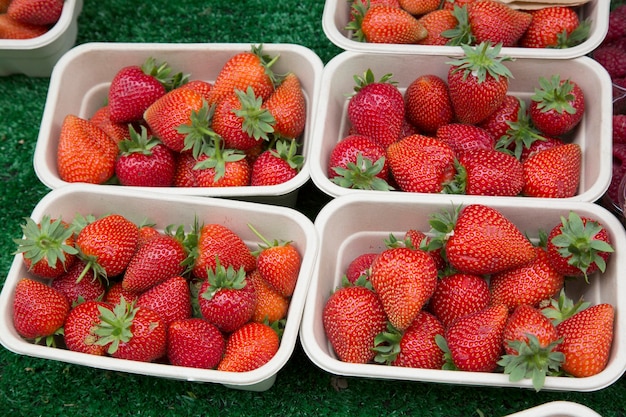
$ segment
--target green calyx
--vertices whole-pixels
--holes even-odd
[[[138,309],[133,303],[127,303],[123,296],[119,303],[111,310],[102,306],[98,306],[100,314],[100,323],[95,327],[94,334],[99,337],[94,343],[101,346],[109,346],[107,352],[112,355],[117,351],[120,343],[126,343],[130,341],[133,336],[131,329],[132,324]]]
[[[333,169],[338,176],[331,178],[332,182],[344,188],[367,190],[389,191],[394,189],[385,180],[377,176],[383,169],[385,162],[385,157],[381,157],[374,163],[368,158],[363,157],[362,153],[358,153],[356,162],[350,162],[346,164],[346,168],[334,167]]]
[[[366,37],[362,29],[362,25],[363,19],[370,7],[370,1],[363,2],[362,0],[355,0],[352,4],[350,11],[352,17],[350,21],[344,28],[345,30],[353,32],[352,37],[357,39],[360,42],[366,42]]]
[[[542,314],[548,318],[553,324],[555,326],[579,312],[589,307],[590,303],[585,301],[581,298],[578,302],[574,303],[572,299],[566,296],[564,288],[562,289],[558,298],[549,300],[549,304],[541,309]]]
[[[565,358],[564,353],[553,351],[562,341],[562,339],[555,341],[544,347],[540,343],[537,337],[532,334],[526,334],[528,341],[522,340],[513,340],[505,342],[518,353],[503,355],[497,364],[504,367],[504,373],[509,375],[509,380],[514,383],[523,379],[531,379],[534,388],[538,393],[544,385],[546,376],[557,374]]]
[[[279,158],[288,163],[291,168],[299,171],[303,165],[305,160],[303,155],[297,154],[298,144],[296,140],[288,139],[280,139],[275,142],[274,149],[271,149],[270,151],[272,155]]]
[[[212,120],[214,115],[215,105],[209,106],[207,102],[203,99],[203,106],[198,110],[192,111],[190,118],[190,124],[183,124],[177,127],[177,132],[181,134],[185,135],[183,150],[191,150],[194,158],[197,159],[203,153],[207,153],[207,148],[211,148],[215,137],[218,136],[211,127]]]
[[[453,179],[443,184],[442,193],[447,194],[460,194],[462,195],[466,193],[467,183],[467,169],[455,158],[454,164],[456,173]]]
[[[442,334],[436,334],[435,337],[435,342],[437,346],[441,349],[444,355],[444,363],[442,367],[443,370],[448,370],[459,371],[458,367],[455,364],[451,352],[449,348],[446,340]]]
[[[510,57],[506,56],[499,57],[502,46],[501,42],[494,46],[489,42],[483,42],[474,47],[464,44],[460,45],[464,53],[464,57],[447,62],[454,67],[453,73],[462,71],[464,81],[471,73],[480,84],[485,81],[488,75],[498,81],[501,77],[506,79],[513,78],[511,71],[502,62],[514,60]]]
[[[454,5],[452,13],[458,22],[455,28],[444,31],[440,34],[444,37],[449,39],[446,45],[452,46],[469,45],[475,44],[476,40],[470,24],[466,5],[459,7],[458,5]]]
[[[136,153],[148,156],[152,155],[152,148],[162,143],[159,139],[153,136],[148,136],[147,129],[145,126],[141,125],[141,133],[137,132],[133,126],[129,124],[129,130],[130,138],[118,142],[118,147],[120,151],[121,155],[127,156]]]
[[[245,92],[237,89],[235,91],[240,103],[240,109],[232,110],[235,115],[242,118],[242,130],[247,134],[257,140],[269,140],[268,134],[273,133],[276,121],[269,110],[262,108],[263,102],[262,97],[257,97],[252,87],[249,85]]]
[[[201,297],[207,300],[211,300],[220,289],[232,289],[239,290],[244,288],[247,284],[246,277],[246,273],[243,267],[236,271],[231,264],[226,268],[222,266],[217,255],[216,258],[216,265],[214,270],[207,268],[207,278],[209,285],[205,292],[202,293]]]
[[[277,62],[280,57],[280,55],[271,56],[263,53],[263,44],[257,45],[251,45],[251,53],[255,54],[260,60],[262,66],[263,66],[265,73],[270,79],[273,85],[277,85],[278,80],[277,76],[272,69],[272,66]]]
[[[59,219],[52,221],[49,215],[44,215],[39,224],[30,218],[24,218],[25,222],[22,226],[23,237],[18,239],[12,239],[18,245],[16,250],[13,255],[23,253],[23,256],[31,261],[31,267],[38,262],[45,259],[49,267],[55,267],[59,259],[63,264],[66,259],[66,254],[77,254],[78,250],[74,247],[67,244],[67,240],[71,238],[75,231],[71,225],[67,226]]]
[[[169,91],[178,87],[188,82],[189,74],[184,74],[181,72],[171,75],[172,69],[166,62],[159,63],[152,57],[148,57],[141,67],[144,74],[152,76],[155,78]]]
[[[261,252],[270,248],[290,245],[293,241],[288,241],[276,240],[270,241],[261,234],[258,230],[248,223],[249,229],[263,242],[258,244],[259,250],[252,253],[257,257]]]
[[[400,345],[403,335],[401,331],[395,328],[389,321],[387,324],[387,330],[380,333],[375,337],[373,350],[376,351],[375,362],[383,364],[390,365],[394,362],[401,351]]]
[[[516,121],[507,121],[509,128],[503,136],[498,139],[495,146],[496,150],[511,152],[519,160],[521,160],[521,156],[524,149],[529,149],[535,141],[546,141],[547,139],[533,126],[527,111],[527,106],[524,100],[518,99],[520,103],[520,107],[518,111],[518,116]]]
[[[542,112],[555,111],[560,114],[566,113],[573,114],[577,111],[570,102],[576,98],[572,92],[575,86],[573,82],[568,79],[562,81],[559,74],[555,74],[550,79],[543,77],[539,77],[539,82],[540,88],[536,88],[531,100],[537,103],[537,108]]]
[[[565,29],[557,35],[557,41],[556,45],[550,46],[548,48],[563,49],[573,47],[578,45],[582,43],[587,40],[590,32],[591,24],[591,19],[586,19],[580,23],[571,33],[568,34],[566,29]]]
[[[398,83],[392,80],[393,74],[389,73],[383,75],[380,79],[376,79],[372,70],[368,68],[362,75],[354,75],[353,78],[355,83],[354,90],[356,92],[358,92],[366,86],[371,84],[382,83],[388,83],[394,85]]]
[[[193,169],[197,170],[204,169],[215,169],[214,182],[216,182],[225,175],[226,167],[226,163],[237,162],[247,157],[242,151],[234,149],[223,149],[223,143],[222,138],[216,134],[212,138],[212,145],[205,146],[202,151],[208,158],[198,162],[194,165]]]

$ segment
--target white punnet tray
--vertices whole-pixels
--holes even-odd
[[[508,417],[600,417],[602,416],[588,407],[585,406],[578,403],[567,401],[553,401],[518,412],[507,416]]]
[[[307,291],[318,250],[318,239],[313,223],[302,214],[290,208],[224,199],[157,194],[111,187],[99,189],[80,184],[76,184],[51,191],[37,205],[30,216],[37,222],[46,214],[70,220],[78,213],[100,215],[111,213],[119,213],[138,223],[147,217],[161,229],[170,224],[192,225],[196,215],[200,223],[220,223],[230,228],[241,237],[251,248],[256,249],[259,241],[247,225],[252,223],[263,235],[280,240],[292,241],[302,256],[302,266],[291,302],[279,350],[269,362],[256,370],[240,373],[190,368],[156,363],[148,363],[84,354],[63,349],[32,344],[20,337],[13,326],[12,315],[14,290],[19,278],[30,276],[20,256],[15,257],[8,274],[0,298],[0,343],[9,350],[19,354],[104,369],[189,381],[217,383],[236,389],[255,391],[263,391],[269,389],[275,381],[277,373],[287,362],[294,350]]]
[[[580,145],[583,153],[580,185],[576,195],[565,200],[576,201],[596,201],[602,196],[610,184],[612,172],[612,83],[606,70],[591,58],[581,57],[568,60],[548,60],[528,58],[521,58],[505,63],[514,75],[509,84],[509,93],[528,101],[538,84],[539,77],[550,77],[555,74],[560,74],[562,79],[570,78],[579,84],[586,96],[586,113],[569,140]],[[310,175],[317,187],[330,196],[335,197],[362,191],[341,187],[328,179],[328,165],[331,152],[336,143],[348,135],[349,123],[347,116],[348,93],[353,92],[353,75],[361,75],[370,68],[377,79],[390,72],[403,93],[411,82],[420,75],[436,74],[446,81],[450,57],[391,54],[384,55],[355,52],[343,52],[332,59],[324,68],[311,147]],[[369,194],[390,193],[383,191],[364,191]],[[526,199],[530,197],[513,197]]]
[[[350,2],[343,0],[326,0],[322,18],[322,24],[324,32],[331,42],[344,50],[351,51],[378,53],[440,55],[450,55],[459,53],[461,47],[455,46],[443,46],[388,44],[365,43],[351,38],[351,32],[344,29],[350,18]],[[610,2],[606,0],[592,0],[579,8],[579,19],[583,20],[589,17],[592,22],[588,39],[579,45],[570,48],[562,49],[529,48],[515,47],[502,47],[502,53],[510,56],[517,57],[548,59],[569,59],[585,55],[595,49],[602,41],[606,35],[608,28],[608,20],[610,8]]]
[[[36,38],[15,40],[9,39],[0,39],[0,76],[15,74],[23,74],[33,77],[49,77],[55,64],[63,54],[75,45],[78,29],[77,20],[82,10],[83,0],[66,0],[59,20],[48,32]]]
[[[374,364],[353,364],[339,361],[325,335],[322,320],[322,312],[329,295],[341,285],[341,278],[351,260],[364,252],[381,252],[385,249],[384,241],[391,233],[400,238],[410,227],[427,232],[431,229],[428,223],[430,213],[452,208],[451,202],[422,196],[403,198],[396,194],[368,195],[362,193],[347,195],[332,200],[320,211],[314,223],[320,237],[320,250],[308,294],[300,332],[300,337],[304,350],[314,364],[326,371],[337,375],[378,379],[402,380],[480,386],[533,388],[530,379],[512,383],[506,374],[424,369],[415,369]],[[460,204],[466,205],[476,203],[488,205],[500,211],[532,239],[536,239],[539,228],[548,231],[572,210],[583,216],[591,216],[603,224],[609,233],[615,251],[611,256],[603,276],[591,275],[589,285],[580,279],[566,283],[566,294],[577,301],[581,295],[594,305],[601,302],[613,304],[617,312],[614,328],[614,340],[606,368],[597,375],[585,378],[547,377],[543,389],[547,391],[593,391],[607,387],[619,379],[626,369],[626,320],[622,313],[626,306],[626,282],[622,279],[626,266],[626,233],[622,225],[610,212],[596,204],[586,202],[556,201],[548,205],[538,200],[518,201],[465,197]]]
[[[87,43],[75,47],[62,57],[52,73],[34,156],[34,168],[39,179],[52,190],[70,184],[59,177],[56,162],[58,140],[63,119],[68,114],[74,114],[84,118],[90,118],[96,110],[106,102],[110,83],[117,71],[128,65],[140,65],[150,56],[160,62],[167,61],[174,70],[190,74],[190,78],[214,82],[219,71],[229,58],[237,53],[251,50],[251,44],[99,43]],[[304,165],[296,177],[282,184],[269,186],[219,187],[125,187],[136,190],[143,190],[171,195],[191,195],[217,197],[225,197],[290,206],[294,206],[298,190],[309,178],[309,150],[313,128],[314,111],[323,67],[321,59],[308,48],[293,44],[263,44],[263,51],[272,56],[281,55],[272,69],[278,73],[293,71],[299,78],[307,101],[307,124],[303,135],[301,152],[305,159]]]

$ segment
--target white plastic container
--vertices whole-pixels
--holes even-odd
[[[509,376],[502,373],[487,373],[396,367],[377,364],[353,364],[339,361],[325,335],[322,319],[323,308],[330,294],[341,285],[341,279],[350,261],[360,254],[370,252],[381,253],[385,248],[384,240],[392,233],[400,239],[410,227],[427,233],[430,229],[428,222],[431,213],[451,209],[452,204],[443,200],[417,196],[402,199],[398,194],[378,195],[366,195],[362,193],[344,196],[331,200],[318,214],[315,223],[320,239],[320,250],[307,298],[300,333],[301,341],[305,352],[315,365],[332,374],[356,377],[498,387],[516,387],[533,389],[531,380],[527,379],[517,382],[509,382]],[[566,294],[575,300],[582,296],[592,304],[611,303],[616,309],[613,344],[606,369],[594,376],[583,378],[547,376],[543,391],[593,391],[607,387],[619,379],[626,369],[626,319],[622,313],[626,306],[626,283],[622,278],[626,265],[626,233],[622,225],[610,212],[596,204],[584,202],[558,201],[548,205],[537,200],[515,201],[491,198],[488,203],[484,198],[466,197],[461,204],[486,204],[500,211],[532,239],[538,239],[538,229],[548,231],[572,210],[583,216],[591,216],[603,224],[608,231],[615,251],[609,260],[603,276],[592,275],[588,285],[581,279],[566,283]]]
[[[447,56],[460,53],[460,46],[443,46],[388,44],[364,43],[352,38],[352,33],[344,28],[349,22],[351,2],[344,0],[326,0],[322,18],[322,24],[324,32],[331,42],[344,50],[375,53],[442,55]],[[585,55],[595,49],[602,41],[606,35],[608,28],[608,20],[611,2],[603,0],[591,0],[585,5],[578,7],[580,21],[588,18],[592,21],[588,39],[579,45],[564,49],[555,49],[508,47],[502,48],[502,53],[509,56],[518,57],[548,59],[568,59]]]
[[[8,39],[0,39],[0,76],[15,74],[24,74],[31,77],[49,77],[56,63],[62,55],[75,45],[78,27],[77,20],[82,10],[83,0],[65,0],[64,6],[59,21],[44,34],[36,38],[16,40]]]
[[[566,200],[575,201],[596,201],[603,195],[610,183],[612,172],[612,85],[609,75],[603,67],[591,58],[581,57],[570,60],[553,60],[521,58],[505,63],[515,77],[509,82],[509,93],[528,101],[537,86],[539,78],[560,74],[562,79],[569,78],[578,83],[585,94],[586,107],[583,119],[570,139],[581,146],[583,155],[580,183],[577,194]],[[411,82],[420,75],[435,74],[446,81],[450,57],[392,54],[385,55],[354,52],[343,52],[331,60],[324,68],[312,140],[310,174],[313,181],[323,192],[334,197],[361,191],[345,188],[335,184],[328,177],[328,163],[333,146],[348,134],[349,124],[347,113],[348,96],[353,90],[353,75],[362,75],[369,67],[377,79],[388,73],[393,74],[393,79],[403,93]],[[388,193],[383,191],[365,191],[369,194]]]
[[[536,406],[510,415],[507,417],[600,417],[602,416],[593,410],[585,406],[578,403],[567,401],[555,401]]]
[[[106,100],[110,83],[117,71],[127,65],[140,65],[150,56],[161,62],[166,61],[174,70],[190,74],[190,78],[214,82],[219,71],[229,58],[237,53],[251,50],[251,44],[221,44],[103,43],[86,43],[73,48],[59,61],[52,75],[34,156],[34,168],[39,179],[52,190],[70,184],[59,177],[56,162],[56,154],[62,121],[67,114],[74,114],[84,118],[90,117]],[[313,120],[323,65],[321,59],[308,48],[293,44],[269,44],[263,44],[264,53],[280,57],[272,68],[277,74],[292,71],[299,77],[307,102],[307,122],[303,136],[301,152],[305,159],[304,165],[296,177],[282,184],[269,186],[221,187],[129,187],[133,189],[176,195],[190,195],[235,198],[290,206],[294,206],[298,190],[310,177],[308,165],[310,141],[313,129]]]
[[[79,353],[63,349],[32,344],[20,337],[13,326],[12,313],[15,286],[20,278],[30,276],[20,256],[16,256],[11,266],[0,297],[0,343],[9,350],[19,354],[110,370],[190,381],[218,383],[231,388],[254,391],[264,391],[272,386],[278,372],[287,362],[294,350],[307,291],[318,250],[318,238],[312,222],[302,214],[290,208],[224,199],[181,196],[150,193],[111,187],[97,189],[80,184],[76,184],[54,190],[44,197],[33,210],[31,217],[38,222],[45,214],[70,220],[78,213],[100,215],[111,213],[119,213],[138,223],[145,218],[150,218],[161,229],[170,224],[192,225],[196,215],[201,223],[220,223],[232,229],[253,249],[258,249],[259,238],[249,229],[248,224],[254,225],[260,233],[273,239],[292,241],[301,254],[302,260],[301,270],[291,301],[279,350],[269,362],[256,370],[239,373],[181,367],[164,364],[139,362]]]

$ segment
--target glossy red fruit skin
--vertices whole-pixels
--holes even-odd
[[[498,151],[494,149],[476,149],[469,151],[463,152],[458,159],[460,164],[464,167],[467,175],[466,182],[465,193],[469,195],[498,196],[516,196],[520,194],[524,185],[522,164],[512,155]]]
[[[515,355],[518,353],[515,349],[511,348],[507,342],[512,341],[528,341],[528,334],[535,336],[539,341],[541,347],[546,347],[558,339],[556,328],[548,318],[539,310],[527,304],[519,304],[511,313],[506,323],[503,334],[505,353],[511,355]]]
[[[532,197],[553,198],[567,198],[575,196],[579,188],[582,160],[582,151],[579,145],[574,143],[567,143],[554,146],[536,153],[523,162],[524,176],[524,186],[522,190],[523,195]]]
[[[367,42],[372,43],[411,44],[418,42],[426,36],[426,30],[416,18],[407,12],[400,8],[384,5],[375,5],[368,10],[363,18],[361,26]]]
[[[507,94],[504,99],[500,107],[484,120],[478,124],[478,126],[490,133],[495,140],[497,140],[503,136],[510,128],[508,122],[517,122],[520,106],[520,100],[513,95]]]
[[[441,126],[452,122],[454,115],[447,85],[445,81],[437,75],[427,74],[418,77],[410,83],[404,94],[407,120],[419,130],[427,134],[432,134]]]
[[[348,163],[356,163],[359,154],[373,162],[385,156],[385,148],[365,135],[353,134],[345,137],[334,146],[330,155],[328,169],[328,178],[331,179],[338,176],[334,168],[347,168]],[[383,168],[376,176],[385,180],[389,178],[389,171],[388,162],[385,161]]]
[[[118,348],[111,356],[121,359],[125,359],[146,362],[151,362],[164,356],[166,352],[166,345],[167,341],[166,332],[166,327],[158,314],[149,308],[138,308],[134,318],[130,330],[133,335],[128,342],[120,342]]]
[[[532,100],[529,107],[529,114],[532,121],[536,128],[544,134],[548,136],[561,136],[573,130],[581,121],[585,113],[585,95],[579,85],[571,80],[561,80],[561,85],[569,82],[572,86],[571,94],[572,98],[568,101],[574,110],[574,114],[565,111],[560,112],[555,109],[551,109],[544,111],[540,106],[540,102]]]
[[[372,253],[364,253],[354,258],[349,264],[346,270],[346,277],[350,283],[355,283],[360,276],[365,276],[369,277],[370,269],[372,264],[374,260],[378,255],[378,253],[370,252]]]
[[[159,98],[166,94],[166,89],[156,78],[144,73],[140,66],[130,66],[121,69],[113,78],[109,92],[109,105],[110,119],[115,123],[127,123],[141,120],[146,109]]]
[[[172,321],[168,328],[168,333],[167,356],[171,365],[207,369],[212,369],[216,368],[222,358],[226,345],[225,338],[218,328],[205,320],[198,318],[188,318],[190,319]]]
[[[50,286],[65,295],[69,302],[72,306],[78,303],[80,299],[87,301],[100,299],[106,291],[106,287],[100,279],[95,278],[92,271],[87,272],[79,282],[78,278],[85,267],[85,263],[81,261],[77,261],[66,273],[55,279],[50,283]]]
[[[121,184],[127,186],[162,187],[168,187],[173,185],[174,177],[176,169],[176,156],[170,149],[160,144],[151,149],[152,155],[145,155],[138,153],[118,157],[115,167],[116,175]]]
[[[256,293],[253,285],[246,284],[242,289],[222,288],[216,292],[210,300],[205,299],[202,294],[206,292],[210,285],[208,281],[204,281],[200,288],[198,299],[200,310],[202,317],[219,328],[222,332],[230,333],[241,327],[246,323],[250,321],[254,313],[256,301]]]
[[[178,276],[174,276],[161,283],[154,286],[140,294],[135,303],[136,306],[148,308],[159,314],[165,326],[169,326],[174,321],[190,318],[192,313],[191,308],[191,294],[189,285],[185,278]]]
[[[262,323],[250,322],[233,332],[228,339],[224,355],[217,369],[221,371],[240,372],[246,372],[259,368],[267,363],[274,357],[280,346],[280,340],[273,328],[266,324]]]
[[[505,4],[490,0],[477,0],[467,4],[468,18],[477,43],[488,41],[494,44],[502,43],[506,47],[510,47],[515,46],[526,30],[531,23],[532,19],[532,15],[526,12],[513,9]]]
[[[444,142],[449,145],[457,156],[461,156],[464,152],[479,149],[494,149],[496,138],[490,133],[484,129],[475,125],[456,123],[452,122],[441,126],[436,130],[436,138]]]
[[[35,339],[49,336],[55,333],[58,329],[62,327],[70,310],[70,306],[65,296],[58,291],[53,289],[47,285],[29,278],[21,278],[16,285],[13,303],[13,324],[18,334],[26,339]]]
[[[477,275],[456,273],[452,275],[441,278],[438,282],[435,291],[429,301],[427,308],[431,312],[447,327],[455,320],[460,317],[479,311],[485,308],[489,305],[491,297],[487,281],[482,277]]]
[[[433,315],[425,311],[421,311],[417,316],[414,321],[405,331],[400,343],[400,352],[397,357],[392,363],[393,366],[397,366],[426,369],[441,369],[444,363],[444,356],[443,352],[435,342],[435,336],[439,334],[443,335],[445,331],[443,324]]]
[[[78,305],[71,310],[64,326],[64,339],[66,347],[70,350],[94,355],[103,356],[107,353],[105,346],[96,343],[99,337],[93,333],[93,329],[100,323],[100,308],[112,310],[113,308],[109,303],[92,300],[86,301]]]
[[[531,11],[532,16],[532,20],[525,33],[520,40],[520,46],[528,48],[540,48],[559,47],[559,42],[557,35],[566,32],[568,36],[578,27],[580,23],[578,15],[574,9],[570,7],[564,7],[554,6],[540,9],[535,11]]]

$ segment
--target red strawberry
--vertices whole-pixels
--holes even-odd
[[[409,192],[438,193],[443,190],[443,186],[453,178],[455,174],[454,160],[455,156],[453,150],[445,143],[434,138],[417,134],[401,139],[387,148],[387,160],[395,181],[402,190]]]
[[[203,154],[198,157],[198,161],[194,167],[197,185],[203,187],[229,187],[246,186],[250,185],[251,167],[247,159],[245,154],[240,151],[232,149],[222,149],[220,144],[222,139],[216,136],[214,146],[209,149],[207,154]]]
[[[264,323],[262,322],[273,323],[285,318],[288,312],[289,304],[289,298],[283,296],[266,282],[261,276],[257,269],[248,274],[247,279],[248,285],[252,285],[255,291],[257,300],[254,312],[251,320],[257,322]]]
[[[186,319],[191,317],[191,300],[190,289],[186,279],[180,276],[174,276],[154,286],[140,294],[135,304],[138,307],[142,307],[147,308],[159,314],[165,326],[169,326],[174,321]]]
[[[477,149],[492,150],[495,145],[495,137],[484,129],[474,125],[458,123],[449,123],[439,127],[436,132],[436,138],[442,141],[452,148],[456,156],[460,156],[463,152]]]
[[[452,13],[451,10],[443,9],[435,10],[422,16],[418,19],[425,29],[427,33],[426,37],[416,43],[423,45],[446,45],[449,39],[442,34],[446,31],[452,30],[457,26],[458,22],[456,18]]]
[[[508,91],[508,80],[512,75],[508,68],[501,63],[511,59],[507,57],[498,57],[501,47],[501,43],[492,48],[490,43],[485,42],[474,48],[461,44],[465,55],[461,58],[449,62],[450,66],[447,79],[450,97],[457,120],[462,123],[475,124],[482,122],[500,107]]]
[[[335,182],[334,178],[339,177],[343,179],[339,180],[335,180],[343,182],[344,178],[351,181],[350,185],[354,188],[374,187],[378,181],[374,178],[379,178],[385,181],[389,179],[388,167],[385,158],[385,148],[365,135],[353,134],[345,137],[334,146],[329,157],[328,174],[328,178]],[[364,163],[366,159],[375,165],[382,157],[382,165],[379,171],[371,176],[366,174],[357,163],[358,155],[360,154]],[[337,169],[347,170],[343,176],[338,173]],[[355,171],[349,169],[349,164],[354,164]],[[361,179],[365,181],[361,184]]]
[[[444,365],[444,369],[455,369],[476,372],[492,372],[497,367],[497,363],[501,356],[503,339],[503,332],[508,316],[508,309],[503,305],[494,305],[477,312],[458,318],[445,331],[445,341],[438,337],[438,343],[444,346],[448,363]]]
[[[138,298],[140,294],[123,289],[121,281],[117,281],[110,284],[106,291],[103,302],[104,301],[112,305],[116,305],[120,303],[122,298],[123,297],[127,303],[134,303]]]
[[[423,25],[412,15],[408,12],[398,7],[386,5],[366,5],[359,0],[352,4],[352,14],[354,18],[345,29],[349,30],[353,30],[358,40],[370,43],[407,44],[414,44],[426,37],[427,33]]]
[[[427,252],[420,250],[415,250],[403,247],[385,249],[374,261],[371,268],[370,282],[373,288],[380,297],[389,320],[393,327],[401,331],[405,330],[412,322],[434,292],[437,282],[437,270],[434,260]]]
[[[130,138],[130,131],[128,123],[116,123],[110,120],[110,113],[108,105],[106,105],[99,108],[89,119],[89,121],[97,126],[101,129],[116,143]]]
[[[189,319],[178,320],[171,323],[168,328],[167,357],[172,365],[206,369],[212,369],[216,368],[222,358],[226,344],[224,337],[218,328],[205,320],[198,318],[187,318]]]
[[[115,162],[118,152],[117,144],[101,129],[89,121],[70,114],[65,117],[62,123],[57,152],[57,165],[60,179],[69,182],[83,182],[101,184],[110,179],[114,173]]]
[[[375,337],[386,328],[386,317],[381,300],[375,292],[363,286],[351,285],[339,289],[333,293],[325,303],[322,316],[325,333],[339,360],[351,363],[367,363],[373,360],[376,354],[373,350]]]
[[[21,225],[23,237],[13,241],[18,245],[14,254],[21,253],[25,265],[31,273],[43,278],[55,278],[67,272],[76,260],[76,253],[74,231],[68,224],[60,219],[51,219],[49,215],[44,215],[40,221],[36,222],[30,218],[25,218],[25,224]]]
[[[543,139],[539,139],[535,140],[531,143],[529,147],[525,147],[522,151],[520,156],[520,160],[523,164],[533,155],[542,151],[565,144],[565,142],[559,138],[549,137],[544,137]]]
[[[399,0],[400,7],[408,12],[413,15],[423,15],[429,13],[438,9],[440,5],[440,0]]]
[[[63,0],[12,0],[7,9],[6,13],[12,18],[22,23],[33,25],[52,25],[58,21],[62,13],[64,2]]]
[[[202,80],[195,79],[197,80],[191,80],[185,83],[180,86],[182,88],[191,89],[195,91],[200,93],[207,102],[210,100],[210,93],[213,87],[212,83]]]
[[[477,275],[456,273],[440,279],[428,305],[428,310],[432,312],[442,323],[447,328],[453,321],[460,317],[482,310],[488,306],[491,298],[487,281],[482,277]]]
[[[467,10],[468,20],[475,43],[490,42],[493,44],[500,44],[507,47],[515,46],[529,26],[532,20],[532,15],[526,12],[514,9],[505,4],[500,3],[492,0],[479,0],[467,4]]]
[[[458,159],[457,170],[458,174],[454,182],[446,186],[446,191],[454,193],[463,193],[469,195],[504,196],[515,196],[520,194],[524,185],[523,172],[523,166],[514,156],[494,149],[475,149],[470,151],[463,152]]]
[[[607,261],[614,250],[611,245],[610,238],[607,231],[602,224],[592,218],[582,217],[572,210],[567,218],[561,216],[561,223],[555,226],[548,235],[547,246],[548,259],[554,269],[566,276],[584,276],[587,281],[589,276],[597,271],[604,272]]]
[[[525,196],[556,198],[564,198],[573,197],[577,191],[580,179],[582,152],[580,146],[574,143],[559,145],[538,152],[531,156],[523,163],[524,177],[524,186],[522,192]]]
[[[496,141],[506,134],[510,127],[509,123],[513,123],[517,122],[520,109],[520,99],[512,95],[507,94],[499,108],[493,113],[477,125],[481,128],[488,132]]]
[[[564,339],[556,349],[566,356],[561,368],[566,373],[575,377],[586,377],[598,374],[605,369],[608,360],[613,339],[614,309],[610,304],[603,303],[588,308],[578,313],[556,326],[558,337]]]
[[[137,250],[146,243],[154,238],[162,236],[162,234],[159,230],[155,228],[155,224],[149,223],[143,223],[139,225],[138,232],[139,234],[138,239]]]
[[[354,77],[357,82],[354,89],[356,93],[350,98],[348,106],[348,118],[356,133],[368,137],[385,148],[399,139],[403,123],[405,111],[403,95],[391,81],[392,74],[385,74],[380,80],[376,81],[372,71],[368,69],[362,77]]]
[[[197,187],[198,185],[196,175],[196,170],[193,169],[198,162],[191,153],[184,152],[176,155],[176,170],[173,182],[174,186],[179,187]]]
[[[446,271],[447,267],[447,262],[441,255],[441,249],[433,250],[429,250],[427,249],[430,241],[430,236],[427,236],[424,232],[414,229],[410,229],[406,231],[404,238],[405,245],[408,247],[419,248],[423,250],[427,250],[431,256],[435,262],[438,271]]]
[[[530,48],[566,48],[575,46],[586,40],[589,34],[590,24],[587,20],[581,24],[576,11],[570,7],[553,6],[539,9],[530,12],[532,16],[531,22],[526,31],[520,40],[520,46]]]
[[[40,36],[46,33],[48,30],[48,26],[26,24],[19,22],[12,18],[8,14],[4,13],[0,15],[0,39],[32,39]]]
[[[456,5],[458,7],[463,7],[463,6],[472,2],[477,1],[475,0],[444,0],[441,5],[442,9],[448,10],[452,11]]]
[[[79,279],[86,265],[83,261],[76,261],[66,273],[52,280],[50,286],[64,295],[72,307],[83,301],[100,300],[105,295],[106,288],[102,281],[94,277],[93,271],[89,271],[80,279]]]
[[[558,294],[563,287],[564,281],[564,276],[554,269],[549,262],[546,250],[542,247],[535,247],[536,258],[528,264],[492,275],[490,279],[490,286],[492,303],[506,305],[511,312],[518,306],[524,304],[537,307],[542,301],[550,299]]]
[[[18,282],[15,288],[15,292],[13,302],[13,324],[18,334],[26,339],[34,339],[37,341],[42,338],[47,338],[53,336],[63,325],[70,310],[70,305],[65,296],[58,291],[38,281],[27,278],[22,278]]]
[[[272,359],[278,350],[280,343],[280,338],[274,329],[268,325],[261,323],[252,322],[246,324],[232,333],[228,339],[224,355],[217,369],[221,371],[236,372],[247,372],[259,368],[264,365]]]
[[[300,170],[304,162],[304,156],[296,154],[297,148],[297,144],[295,140],[277,141],[274,149],[268,149],[262,152],[253,163],[251,169],[250,186],[257,186],[277,185],[287,182],[296,176]]]
[[[68,350],[102,356],[106,354],[106,348],[96,343],[99,338],[94,332],[100,322],[101,308],[112,310],[113,306],[104,302],[94,300],[90,300],[77,305],[69,313],[64,326],[64,341]]]
[[[529,110],[530,117],[536,128],[546,135],[559,136],[569,132],[581,121],[585,110],[585,103],[584,94],[580,87],[574,81],[568,80],[561,80],[559,75],[554,75],[549,79],[542,77],[539,78],[540,88],[535,89],[535,93],[531,98],[531,102]]]
[[[428,74],[419,76],[410,83],[404,94],[406,119],[419,130],[427,134],[436,132],[440,126],[451,123],[454,116],[447,85],[443,79],[436,75]]]
[[[370,252],[359,255],[351,260],[346,270],[346,277],[349,282],[353,284],[362,276],[365,276],[368,280],[371,270],[371,266],[374,260],[378,255],[378,253]]]
[[[273,93],[263,104],[263,108],[267,109],[273,117],[275,121],[273,135],[279,137],[293,139],[298,138],[304,131],[306,120],[306,100],[302,90],[300,81],[295,73],[289,72],[283,78],[281,82]]]

